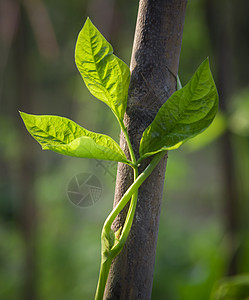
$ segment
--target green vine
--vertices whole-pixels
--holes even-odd
[[[28,131],[41,145],[43,149],[51,150],[62,154],[76,157],[102,159],[124,163],[133,168],[133,182],[119,202],[106,219],[101,234],[101,265],[95,300],[102,300],[112,261],[121,251],[128,237],[133,221],[136,208],[139,188],[152,172],[168,150],[176,149],[189,139],[201,133],[212,123],[218,108],[218,96],[207,59],[202,63],[186,86],[182,88],[178,75],[177,80],[178,90],[162,105],[153,121],[144,131],[140,142],[139,154],[140,158],[136,159],[123,119],[126,110],[130,77],[130,69],[124,62],[114,55],[112,47],[100,33],[88,18],[79,34],[76,45],[75,56],[76,65],[88,89],[95,97],[108,105],[116,117],[125,137],[129,151],[130,158],[127,158],[120,146],[109,136],[89,131],[69,119],[57,116],[33,115],[20,112],[21,116]],[[130,200],[129,209],[123,226],[115,232],[111,228],[115,219]],[[138,166],[145,158],[150,156],[154,157],[142,173],[138,173]]]

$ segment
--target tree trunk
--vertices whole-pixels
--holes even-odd
[[[139,155],[139,145],[142,134],[146,127],[151,123],[160,107],[176,89],[176,77],[178,69],[182,35],[187,0],[140,0],[136,29],[131,62],[131,80],[129,92],[127,112],[125,116],[125,123],[137,159]],[[151,297],[157,238],[166,164],[166,156],[139,190],[137,209],[129,237],[123,249],[113,262],[106,287],[104,299],[150,299]],[[131,183],[133,178],[132,171],[129,167],[123,164],[119,164],[117,178],[114,205],[116,205]],[[112,226],[116,231],[124,222],[127,210],[127,206],[117,218]],[[128,151],[124,137],[121,133],[120,145],[127,155]],[[148,163],[148,159],[140,166],[140,172]]]

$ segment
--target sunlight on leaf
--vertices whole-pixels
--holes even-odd
[[[187,85],[173,94],[159,110],[154,120],[144,132],[140,144],[140,153],[141,157],[146,157],[161,151],[177,149],[181,145],[189,139],[197,135],[206,129],[212,122],[216,114],[218,107],[218,94],[211,73],[208,58],[201,65]]]
[[[121,60],[113,54],[113,48],[106,40],[88,18],[79,34],[78,39],[76,44],[75,57],[76,64],[80,73],[81,74],[88,89],[94,96],[108,105],[118,119],[122,120],[126,109],[129,83],[130,81],[130,71],[128,66]]]
[[[128,163],[124,153],[116,142],[108,136],[92,132],[85,129],[69,119],[62,117],[56,116],[36,115],[32,115],[20,112],[21,116],[28,131],[40,144],[44,150],[48,149],[62,154],[77,157],[90,158],[117,161]]]

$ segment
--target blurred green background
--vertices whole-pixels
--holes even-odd
[[[129,64],[137,15],[138,1],[128,0],[86,0],[82,1],[40,0],[0,0],[0,203],[0,299],[7,300],[23,299],[34,300],[93,299],[100,264],[100,234],[102,225],[112,206],[115,184],[116,164],[104,162],[101,166],[97,161],[64,157],[48,151],[41,151],[40,147],[27,132],[18,114],[18,110],[36,114],[55,114],[71,118],[89,130],[108,134],[119,141],[119,128],[107,106],[93,98],[84,85],[74,63],[74,48],[78,33],[88,15],[112,45],[117,55]],[[209,55],[220,98],[220,111],[214,123],[207,132],[187,143],[178,150],[169,153],[159,234],[152,299],[189,300],[207,300],[216,281],[225,276],[249,273],[249,81],[249,2],[245,0],[188,0],[179,71],[182,84],[186,84],[201,62]],[[102,186],[101,199],[93,206],[83,209],[74,206],[67,198],[67,185],[72,178],[83,171],[97,176]]]

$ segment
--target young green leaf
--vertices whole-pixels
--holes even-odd
[[[121,60],[113,54],[113,48],[106,40],[88,18],[79,34],[78,39],[76,44],[75,57],[76,64],[79,71],[82,76],[87,87],[94,96],[108,105],[119,120],[122,120],[126,109],[129,83],[130,79],[130,71],[128,66]]]
[[[164,150],[168,150],[177,149],[181,144],[205,130],[212,122],[216,114],[218,107],[218,94],[211,73],[208,58],[201,65],[187,85],[174,93],[159,110],[154,120],[144,132],[140,144],[140,154],[143,158]]]
[[[44,150],[48,149],[62,154],[77,157],[91,158],[123,162],[129,164],[122,150],[116,142],[108,136],[88,131],[69,119],[57,116],[33,115],[20,112],[21,116],[28,131],[40,144]]]

